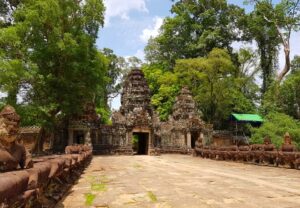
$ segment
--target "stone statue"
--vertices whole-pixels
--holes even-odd
[[[280,151],[287,152],[292,152],[296,151],[296,149],[295,145],[292,144],[292,139],[289,133],[287,131],[284,136],[284,141],[282,142],[284,142],[281,147],[280,150]]]
[[[292,139],[289,133],[287,132],[286,132],[283,139],[284,140],[282,145],[278,153],[277,164],[280,165],[291,167],[293,168],[294,166],[294,162],[296,158],[296,149],[295,145],[292,144]]]
[[[261,162],[265,164],[269,164],[276,165],[277,151],[275,146],[272,142],[269,136],[265,136],[264,138],[264,142],[263,151],[264,149],[262,156]]]
[[[33,166],[32,160],[29,155],[26,151],[24,146],[18,143],[17,140],[19,128],[19,124],[20,118],[13,107],[6,105],[0,113],[0,172],[14,170],[18,168],[19,165],[21,169],[25,168],[29,168]]]

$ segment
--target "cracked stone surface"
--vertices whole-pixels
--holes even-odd
[[[182,155],[163,155],[158,157],[146,156],[94,156],[91,164],[85,171],[78,182],[70,191],[67,195],[56,207],[60,208],[64,207],[68,208],[91,207],[108,207],[112,208],[127,207],[139,207],[159,208],[184,207],[191,208],[195,207],[210,208],[238,208],[242,207],[247,208],[255,208],[259,207],[270,208],[280,207],[281,208],[296,208],[300,207],[300,171],[289,169],[261,166],[230,162],[216,161],[188,156]],[[88,193],[92,198],[87,197]]]

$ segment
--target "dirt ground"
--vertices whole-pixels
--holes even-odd
[[[227,208],[257,208],[261,207],[268,208],[273,208],[277,207],[284,208],[300,208],[300,171],[289,169],[268,167],[230,162],[216,161],[183,155],[164,155],[159,157],[149,156],[94,156],[90,165],[85,171],[78,182],[67,195],[56,207],[60,208],[64,207],[68,208],[91,207],[111,207],[115,208],[124,207],[135,207],[142,208],[147,207],[156,208],[160,207],[199,208],[214,208],[218,207]]]

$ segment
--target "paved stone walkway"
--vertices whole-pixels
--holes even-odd
[[[261,207],[268,208],[300,208],[300,171],[290,169],[266,167],[229,162],[216,161],[180,155],[164,155],[159,157],[145,156],[94,156],[92,162],[80,179],[70,192],[56,207],[60,208],[64,207],[68,208],[91,207],[108,207],[112,208],[127,207],[132,207],[143,208],[150,207],[165,208],[174,207],[191,208],[195,207],[200,208],[227,208],[257,208]]]

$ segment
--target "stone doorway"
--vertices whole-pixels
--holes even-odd
[[[73,140],[75,144],[84,144],[85,142],[84,135],[85,137],[85,135],[83,130],[75,130],[73,134]]]
[[[195,142],[196,142],[200,135],[199,136],[199,132],[191,132],[191,148],[194,149],[195,147]]]
[[[137,132],[139,133],[134,132],[133,135],[134,136],[136,140],[134,145],[136,146],[134,147],[136,152],[136,155],[148,155],[148,150],[149,146],[148,148],[149,142],[149,133],[143,133]]]

